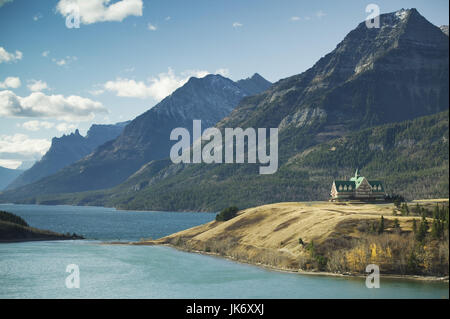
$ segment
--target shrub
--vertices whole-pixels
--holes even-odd
[[[234,218],[239,210],[237,207],[233,206],[231,207],[229,207],[223,210],[218,214],[216,216],[216,221],[226,221],[231,219]]]

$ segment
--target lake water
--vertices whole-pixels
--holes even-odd
[[[101,240],[138,240],[142,238],[156,238],[212,220],[216,214],[209,213],[134,212],[95,207],[16,205],[0,205],[0,209],[12,212],[24,218],[31,226],[57,231],[81,234],[90,239],[79,241],[55,241],[0,244],[0,298],[449,298],[449,285],[444,283],[428,283],[404,280],[381,279],[381,287],[377,289],[367,289],[363,278],[342,278],[281,273],[220,258],[177,251],[171,248],[158,246],[118,246],[102,245]],[[65,287],[66,267],[69,263],[78,265],[80,272],[80,289],[69,289]]]

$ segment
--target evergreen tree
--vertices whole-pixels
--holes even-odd
[[[436,205],[433,212],[433,218],[435,219],[439,219],[441,218],[440,213],[439,205],[437,203]]]
[[[378,227],[378,233],[380,234],[384,232],[385,225],[384,224],[384,218],[382,214]]]
[[[425,214],[422,215],[422,220],[420,224],[419,229],[416,235],[416,238],[418,242],[424,243],[429,227],[428,222],[425,216]]]
[[[421,208],[417,202],[415,209],[414,210],[415,214],[420,216],[421,214],[421,210],[422,212]]]
[[[440,220],[435,218],[433,221],[431,232],[433,238],[438,239],[439,239],[442,237],[443,231],[443,225]]]

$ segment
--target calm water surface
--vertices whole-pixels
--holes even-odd
[[[166,247],[142,246],[109,246],[100,244],[102,240],[138,240],[142,238],[156,238],[213,220],[216,214],[210,213],[134,212],[95,207],[15,205],[0,205],[0,209],[12,212],[25,218],[31,226],[62,232],[76,232],[90,239],[81,241],[55,241],[0,244],[0,298],[449,298],[449,284],[381,279],[381,289],[366,289],[364,279],[301,275],[276,272],[219,258],[182,252]],[[68,275],[65,271],[68,264],[78,264],[80,271],[80,289],[67,289],[64,281]]]

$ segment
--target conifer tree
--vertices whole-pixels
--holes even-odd
[[[378,229],[378,233],[380,234],[384,232],[385,225],[384,224],[384,218],[382,214],[379,224]]]

